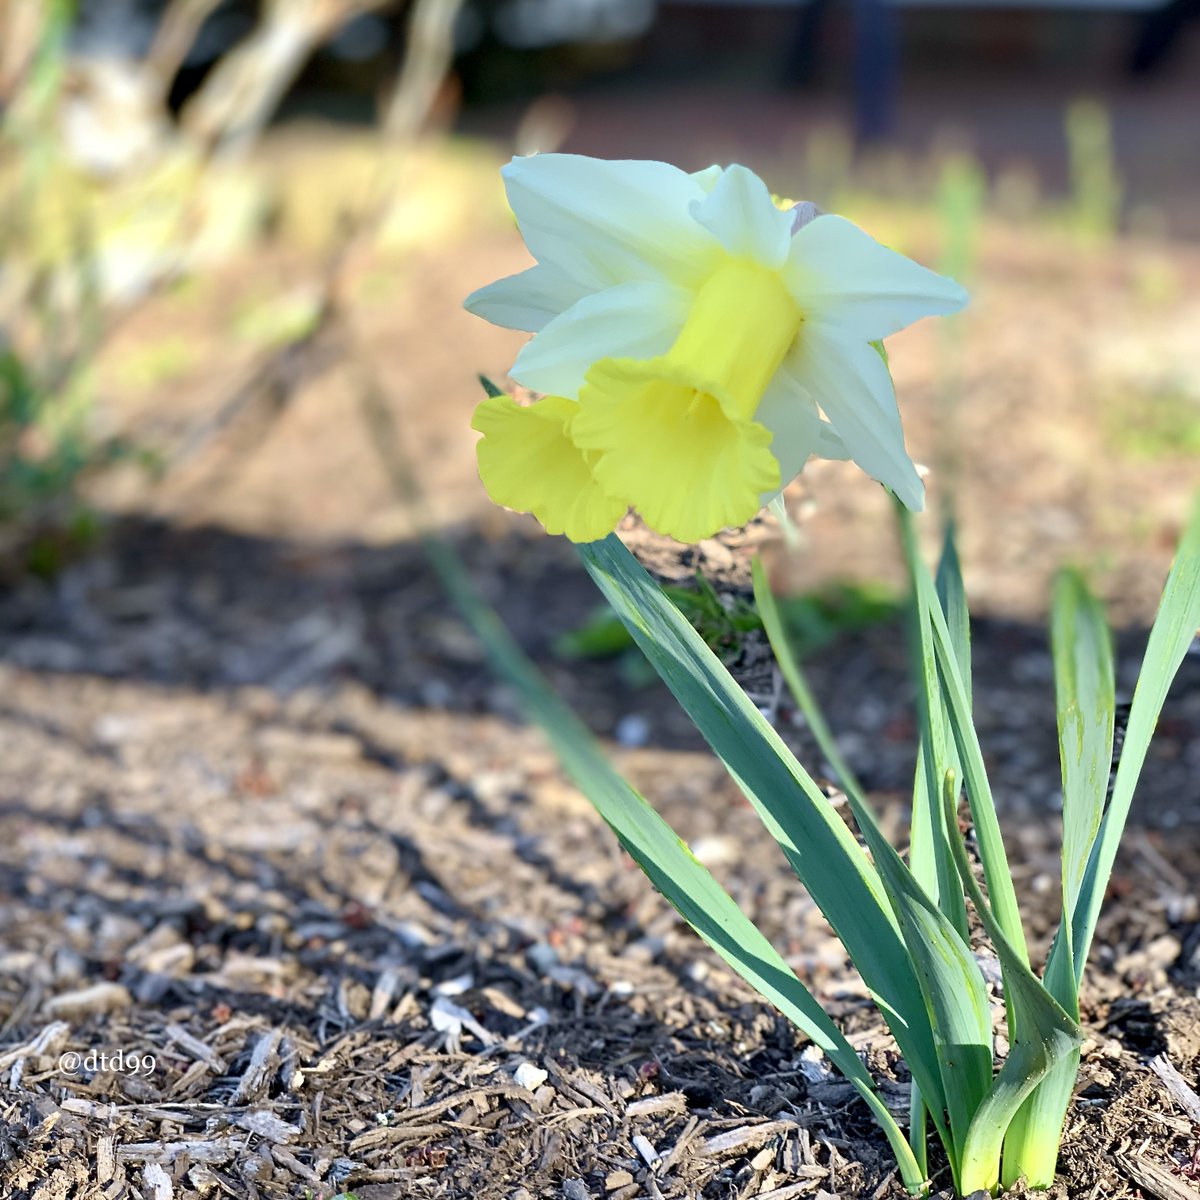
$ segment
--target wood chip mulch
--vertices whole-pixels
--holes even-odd
[[[210,1197],[464,1197],[472,1200],[847,1197],[896,1200],[903,1195],[885,1143],[854,1094],[802,1038],[709,954],[646,883],[584,800],[565,782],[539,736],[520,725],[426,579],[395,588],[378,551],[336,596],[320,559],[292,562],[202,547],[83,567],[85,587],[63,586],[47,609],[10,599],[0,674],[0,1196],[20,1200]],[[1190,781],[1200,695],[1191,663],[1165,717],[1098,936],[1083,1014],[1089,1037],[1054,1197],[1198,1197],[1197,1119],[1188,1099],[1200,1066],[1200,805]],[[630,683],[616,663],[572,665],[546,659],[549,628],[527,640],[602,731],[635,712],[645,728],[616,758],[776,944],[858,1045],[897,1112],[908,1103],[905,1069],[838,943],[720,767],[684,736],[661,693]],[[1058,912],[1054,748],[1045,641],[1022,628],[983,620],[974,633],[981,723],[1036,955],[1044,950]],[[904,826],[903,792],[912,770],[900,639],[884,627],[818,655],[811,676],[892,833]],[[809,763],[817,760],[751,643],[735,665],[775,706],[775,718]],[[101,675],[76,669],[98,646],[121,647]],[[417,694],[428,660],[440,663],[441,697]],[[356,609],[362,620],[331,630],[315,618]],[[414,666],[379,685],[407,644]],[[170,561],[171,585],[136,565]],[[478,548],[476,569],[509,553]],[[238,671],[272,679],[270,688],[238,681]],[[598,679],[604,704],[589,709],[585,696]],[[945,1165],[934,1159],[935,1187],[948,1188]]]

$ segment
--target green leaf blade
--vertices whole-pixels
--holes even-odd
[[[1063,828],[1062,871],[1064,930],[1068,937],[1087,866],[1103,817],[1112,758],[1115,718],[1115,677],[1111,639],[1101,607],[1076,572],[1064,572],[1057,581],[1052,603],[1051,628],[1063,793]]]
[[[847,767],[840,772],[849,804],[875,862],[914,965],[930,1021],[944,1106],[929,1110],[945,1144],[953,1172],[957,1173],[960,1147],[964,1144],[976,1109],[991,1086],[993,1053],[991,1015],[984,979],[965,936],[965,909],[961,933],[947,914],[939,910],[928,889],[914,876],[882,833],[855,776]],[[755,562],[755,589],[763,624],[782,673],[813,723],[814,715],[821,732],[819,739],[829,758],[837,764],[836,746],[794,657],[760,563]],[[945,862],[952,873],[956,870],[947,852]],[[954,873],[955,892],[961,901],[961,891]],[[940,809],[931,809],[940,824]],[[920,1122],[923,1110],[919,1104],[916,1116]]]
[[[921,567],[917,572],[919,597],[929,622],[946,711],[962,769],[993,911],[1008,943],[1026,965],[1029,960],[1027,944],[982,752],[974,726],[965,687],[959,672],[952,638],[927,569]]]
[[[895,1119],[884,1104],[857,1052],[766,938],[664,820],[614,769],[581,722],[566,708],[510,636],[494,612],[481,600],[450,550],[441,543],[430,543],[431,558],[449,593],[486,648],[495,671],[515,689],[524,711],[545,733],[566,770],[649,879],[695,931],[728,964],[816,1043],[865,1100],[895,1151],[903,1182],[914,1194],[925,1189],[925,1174]]]
[[[901,535],[913,593],[911,653],[915,666],[920,737],[913,795],[910,859],[911,869],[965,940],[969,931],[965,903],[940,815],[940,787],[947,770],[959,775],[958,757],[938,671],[927,606],[934,602],[954,614],[956,651],[969,674],[970,666],[969,635],[966,604],[952,533],[948,527],[938,574],[944,599],[921,586],[928,574],[920,558],[912,515],[900,508]]]
[[[1157,721],[1170,687],[1200,628],[1200,500],[1198,496],[1169,574],[1151,632],[1135,690],[1113,792],[1091,852],[1076,905],[1071,939],[1076,979],[1081,977],[1128,813]]]
[[[943,611],[968,704],[972,702],[972,673],[969,612],[956,540],[954,522],[950,521],[946,526],[941,554],[935,578],[936,592]]]
[[[813,781],[709,649],[616,536],[579,547],[585,566],[639,645],[746,796],[846,948],[880,1008],[936,1118],[945,1106],[937,1055],[922,990],[884,884],[851,833]]]

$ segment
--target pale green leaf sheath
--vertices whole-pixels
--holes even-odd
[[[1100,828],[1111,766],[1115,712],[1115,686],[1111,639],[1102,610],[1078,574],[1066,571],[1057,581],[1052,604],[1051,628],[1063,793],[1063,833],[1062,866],[1063,918],[1059,935],[1065,939],[1066,952],[1051,957],[1045,981],[1049,991],[1073,1019],[1079,1019],[1079,1001],[1071,947],[1071,927],[1089,856]],[[1062,1126],[1078,1072],[1079,1054],[1075,1051],[1050,1072],[1025,1103],[1011,1125],[1005,1144],[1002,1177],[1007,1186],[1024,1177],[1031,1186],[1046,1187],[1053,1181]]]

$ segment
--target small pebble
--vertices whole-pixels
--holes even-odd
[[[433,988],[434,995],[451,996],[460,995],[474,987],[474,976],[468,973],[441,982]]]
[[[548,1073],[529,1062],[522,1062],[513,1073],[516,1083],[534,1093],[548,1079]]]
[[[652,1144],[644,1135],[639,1134],[632,1137],[632,1144],[647,1166],[652,1166],[661,1157]]]
[[[649,722],[643,717],[637,714],[629,714],[619,719],[614,732],[615,739],[620,745],[630,748],[639,748],[645,746],[649,740],[650,730]]]
[[[542,974],[546,974],[552,969],[560,965],[560,959],[554,948],[547,943],[539,942],[529,947],[526,952],[526,957],[532,967]]]

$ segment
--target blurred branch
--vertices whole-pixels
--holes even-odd
[[[252,35],[221,59],[181,114],[185,132],[226,156],[244,152],[263,129],[286,92],[316,47],[349,19],[386,6],[391,0],[270,0],[264,17]]]
[[[48,17],[43,0],[6,0],[0,7],[0,107],[7,107],[18,93],[35,60],[43,35],[43,29]]]
[[[305,382],[328,368],[337,351],[354,341],[345,294],[350,269],[359,251],[373,246],[403,181],[404,152],[425,125],[453,59],[453,28],[463,0],[415,0],[409,18],[406,51],[384,122],[385,148],[366,202],[350,216],[321,277],[316,317],[309,329],[270,354],[215,414],[187,433],[170,458],[172,468],[197,457],[218,439],[228,437],[231,450],[217,472],[226,478],[254,447],[256,438],[280,415]],[[381,0],[317,0],[316,7],[324,8],[322,28],[308,27],[312,47],[351,14],[383,6]],[[374,432],[379,433],[381,401],[376,387],[371,387],[367,418]],[[212,487],[211,475],[202,485]]]
[[[171,0],[157,28],[152,44],[145,60],[145,67],[155,82],[158,102],[165,103],[172,83],[207,18],[220,4],[222,0]]]
[[[44,118],[58,96],[62,81],[62,61],[71,11],[70,0],[5,0],[0,5],[0,119],[0,130],[6,141],[14,132],[18,140],[39,134]]]
[[[406,47],[393,95],[384,119],[385,136],[398,142],[406,141],[418,134],[432,111],[439,90],[452,65],[454,49],[454,28],[463,0],[415,0],[409,21]]]

